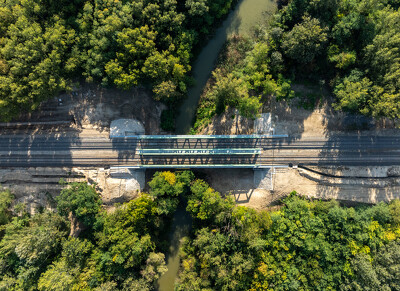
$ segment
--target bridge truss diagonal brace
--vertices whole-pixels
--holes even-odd
[[[242,148],[236,149],[232,148],[222,149],[190,149],[181,148],[177,149],[137,149],[137,155],[141,155],[163,156],[168,155],[176,156],[183,155],[239,155],[257,155],[261,154],[262,150],[261,148]]]

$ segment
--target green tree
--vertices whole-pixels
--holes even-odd
[[[250,118],[255,118],[258,114],[258,112],[261,107],[260,97],[256,96],[250,96],[245,82],[241,79],[235,78],[233,74],[229,74],[225,77],[219,69],[212,73],[215,79],[215,83],[209,94],[209,98],[215,102],[216,104],[215,110],[217,114],[221,114],[225,111],[227,106],[235,107],[239,109],[239,113],[244,116]]]
[[[336,105],[336,108],[356,112],[358,111],[364,114],[370,113],[370,104],[372,92],[372,82],[368,78],[364,77],[364,78],[358,81],[351,81],[348,79],[344,79],[344,81],[335,87],[335,94],[339,101]]]
[[[21,289],[26,290],[35,288],[40,275],[51,262],[54,257],[60,252],[62,240],[66,237],[68,230],[67,224],[65,220],[57,214],[48,212],[41,214],[37,214],[30,219],[16,218],[7,226],[4,236],[0,243],[0,277],[8,282],[7,284],[13,285],[17,289]]]
[[[226,199],[221,198],[220,194],[213,189],[209,187],[207,183],[201,180],[195,180],[191,186],[191,194],[188,201],[187,210],[195,218],[205,221],[213,221],[219,214],[232,208],[234,204],[233,200],[228,198]]]
[[[315,58],[323,53],[325,43],[327,42],[327,34],[326,29],[321,27],[318,19],[312,18],[309,16],[305,16],[301,23],[295,25],[292,30],[285,34],[283,38],[282,47],[286,55],[299,63],[304,64],[311,63]]]
[[[400,280],[397,275],[400,270],[400,245],[396,242],[392,242],[384,247],[376,254],[376,259],[371,260],[370,256],[363,253],[357,254],[354,259],[352,259],[351,263],[354,274],[353,278],[349,278],[348,283],[341,286],[343,290],[399,290],[400,288]]]
[[[8,27],[7,37],[3,39],[0,49],[1,70],[0,75],[0,115],[2,120],[9,120],[17,115],[21,110],[30,111],[36,110],[41,102],[53,96],[59,91],[69,89],[67,77],[68,72],[74,70],[74,58],[69,58],[68,51],[76,37],[74,31],[65,27],[65,23],[61,19],[55,18],[53,26],[49,26],[43,29],[40,24],[29,20],[26,16],[20,16],[16,21]]]
[[[146,281],[147,282],[151,284],[157,281],[167,270],[167,268],[165,262],[165,257],[163,253],[150,253],[146,261],[146,266],[142,269],[141,274]]]
[[[149,183],[150,189],[150,195],[156,198],[155,202],[157,206],[157,210],[158,214],[169,215],[175,211],[179,203],[179,196],[185,192],[193,179],[193,172],[186,171],[179,173],[175,173],[167,171],[163,172],[156,172],[152,179]]]
[[[75,278],[77,270],[71,268],[67,264],[65,260],[61,260],[56,262],[52,264],[48,270],[42,274],[38,282],[38,290],[52,290],[56,291],[67,290],[72,290],[76,279]]]
[[[393,223],[397,225],[399,225],[400,223],[400,200],[396,199],[394,201],[393,199],[389,206],[389,208]]]
[[[9,190],[1,190],[0,188],[0,232],[2,229],[2,225],[6,224],[10,221],[11,215],[9,208],[14,198],[14,197]]]
[[[95,217],[99,212],[101,208],[101,201],[99,195],[93,186],[91,186],[84,182],[78,183],[72,183],[68,185],[68,187],[62,190],[59,196],[56,197],[57,205],[57,209],[62,216],[68,217],[71,213],[80,221],[86,226],[88,227],[92,226],[95,221]]]
[[[99,275],[99,280],[114,281],[121,285],[131,285],[135,286],[144,280],[145,286],[152,285],[158,276],[165,272],[165,264],[162,254],[153,254],[155,250],[156,245],[152,238],[160,226],[160,218],[159,220],[156,204],[149,195],[141,195],[140,197],[129,202],[121,206],[117,210],[110,214],[103,213],[102,225],[101,230],[95,234],[99,249],[91,256],[94,258],[96,269]],[[123,282],[128,279],[130,283]],[[132,282],[128,277],[132,276]]]
[[[117,34],[117,44],[121,47],[117,54],[117,58],[106,64],[105,69],[106,72],[111,78],[116,85],[122,88],[128,89],[137,84],[141,76],[141,70],[147,58],[156,50],[156,46],[155,42],[157,34],[156,32],[150,30],[147,25],[139,28],[126,28]]]
[[[209,10],[209,8],[207,4],[207,0],[186,0],[185,5],[185,6],[188,10],[189,15],[193,17],[194,19],[199,18],[205,15]]]
[[[170,81],[164,81],[158,84],[154,87],[153,91],[155,95],[154,98],[157,100],[167,101],[172,101],[177,99],[177,98],[182,95],[180,94],[177,86],[173,81],[169,80]]]
[[[377,86],[375,90],[375,96],[371,103],[371,110],[373,115],[378,116],[386,116],[392,118],[398,118],[400,115],[400,109],[398,101],[400,100],[400,53],[398,49],[400,45],[400,12],[390,9],[386,9],[378,12],[378,19],[376,23],[376,28],[377,32],[372,42],[365,47],[365,61],[368,65],[368,71]]]

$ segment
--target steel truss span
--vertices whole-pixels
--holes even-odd
[[[248,148],[243,148],[235,149],[237,148],[225,149],[193,149],[181,148],[179,149],[138,149],[137,152],[138,155],[170,156],[170,155],[174,156],[185,155],[257,155],[261,154],[261,148],[254,148],[256,149]]]

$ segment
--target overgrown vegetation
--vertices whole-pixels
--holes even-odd
[[[335,108],[377,117],[387,117],[395,119],[400,117],[400,50],[400,18],[399,1],[375,0],[352,0],[308,1],[293,0],[289,1],[281,1],[282,8],[276,16],[268,32],[267,41],[272,48],[272,53],[282,55],[286,74],[302,79],[309,77],[317,81],[327,80],[337,98]]]
[[[227,43],[221,55],[217,66],[200,101],[193,130],[198,132],[207,125],[215,115],[218,115],[226,111],[229,107],[238,109],[239,113],[243,116],[249,118],[254,118],[258,116],[263,103],[272,96],[274,96],[279,99],[289,99],[293,97],[294,93],[290,87],[290,81],[284,78],[281,73],[282,69],[282,56],[279,54],[272,54],[273,47],[266,42],[261,36],[259,39],[251,39],[238,36],[233,36]]]
[[[162,230],[168,226],[170,216],[174,213],[179,202],[179,195],[185,194],[193,177],[191,172],[174,173],[164,172],[156,174],[150,184],[150,193],[141,195],[136,199],[122,205],[113,212],[109,213],[102,208],[99,195],[93,187],[85,183],[71,183],[56,199],[58,212],[46,210],[31,216],[25,210],[13,214],[8,210],[12,197],[8,191],[0,193],[1,240],[0,245],[0,290],[152,290],[157,280],[166,270],[161,238]],[[85,229],[76,238],[70,231],[70,227],[75,227],[70,212],[81,222],[84,223]]]
[[[176,110],[170,109],[165,109],[167,110],[163,110],[161,114],[161,128],[166,131],[174,131],[175,129],[175,122]]]
[[[400,203],[397,199],[389,205],[382,203],[372,207],[344,208],[334,201],[307,201],[293,193],[282,201],[284,206],[275,212],[258,211],[242,206],[235,206],[232,200],[222,198],[203,182],[195,181],[192,186],[195,207],[189,202],[187,209],[195,220],[193,232],[194,236],[186,239],[182,251],[183,255],[178,290],[380,290],[400,290],[400,223]],[[206,213],[200,208],[207,208]]]
[[[34,111],[42,101],[54,96],[57,92],[71,89],[72,80],[78,80],[83,77],[90,82],[100,82],[105,85],[114,85],[126,89],[139,84],[149,84],[153,89],[156,99],[168,102],[173,102],[180,98],[186,91],[193,47],[209,34],[213,24],[226,15],[233,3],[233,0],[188,0],[184,1],[168,0],[137,0],[133,1],[113,0],[83,0],[65,1],[14,0],[0,2],[0,120],[9,120],[22,111]]]
[[[279,211],[260,211],[236,205],[232,197],[223,197],[202,180],[196,179],[191,171],[175,172],[157,172],[149,183],[150,191],[129,202],[119,205],[114,212],[106,212],[100,205],[100,199],[93,187],[85,183],[74,183],[68,186],[57,199],[58,212],[47,210],[31,215],[19,205],[9,209],[13,196],[7,191],[1,192],[0,269],[0,290],[153,290],[159,277],[166,272],[165,255],[167,242],[163,240],[170,224],[170,220],[180,202],[194,219],[191,235],[185,238],[181,250],[181,267],[176,290],[400,290],[400,200],[394,200],[390,204],[382,203],[372,206],[342,207],[335,201],[310,201],[300,197],[294,192],[283,200]],[[77,238],[71,232],[74,222],[70,216],[71,211],[86,226]]]
[[[336,109],[372,116],[376,118],[385,117],[395,119],[400,117],[400,18],[399,1],[375,0],[339,0],[317,1],[290,0],[278,1],[280,8],[266,28],[258,28],[255,38],[247,39],[237,36],[229,40],[218,64],[200,102],[193,131],[199,131],[209,123],[212,117],[223,112],[229,106],[238,108],[241,114],[247,117],[255,117],[261,106],[268,98],[289,99],[295,96],[290,87],[291,80],[300,83],[309,82],[320,87],[328,85],[337,99],[333,105]],[[299,101],[303,107],[310,109],[314,107],[317,99],[312,95]]]

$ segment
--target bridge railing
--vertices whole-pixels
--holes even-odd
[[[174,156],[179,155],[257,155],[261,154],[262,148],[250,148],[228,149],[189,149],[181,148],[179,149],[138,149],[136,154],[143,155],[150,155],[154,156],[159,155],[165,156],[172,155]]]
[[[126,132],[124,136],[122,136],[110,135],[110,138],[124,138],[147,139],[155,139],[153,140],[162,139],[250,139],[271,138],[285,138],[289,136],[285,134],[281,135],[251,134],[253,135],[126,135]]]

